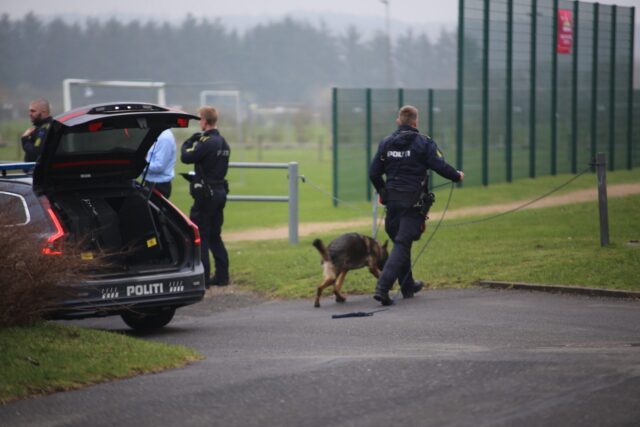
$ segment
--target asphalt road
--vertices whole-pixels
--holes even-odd
[[[640,425],[640,301],[483,289],[428,291],[367,318],[331,319],[332,314],[374,310],[380,307],[368,296],[351,297],[344,306],[325,298],[321,309],[312,308],[312,299],[293,301],[262,301],[245,295],[225,294],[183,310],[165,330],[144,338],[196,347],[207,359],[180,369],[101,384],[80,390],[24,400],[0,407],[1,426],[263,426],[531,426]],[[119,318],[73,322],[90,327],[127,330]]]

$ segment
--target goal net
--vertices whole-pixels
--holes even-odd
[[[91,104],[122,101],[128,101],[147,102],[162,105],[166,105],[165,82],[137,81],[105,80],[72,79],[63,80],[63,91],[64,111],[68,111],[75,107]]]

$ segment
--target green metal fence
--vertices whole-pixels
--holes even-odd
[[[633,167],[637,167],[640,163],[640,90],[637,89],[633,91],[632,100],[634,105],[633,112],[632,123],[632,127],[629,129],[632,134],[632,139],[633,143],[631,147],[629,147],[628,157]]]
[[[486,185],[523,178],[577,172],[587,165],[597,152],[607,152],[609,170],[640,166],[639,93],[633,89],[634,8],[561,0],[459,0],[457,89],[448,90],[413,89],[333,89],[334,168],[334,196],[343,200],[370,199],[371,189],[367,179],[367,166],[380,140],[394,129],[394,121],[398,108],[405,104],[415,105],[421,111],[420,130],[431,135],[443,150],[448,162],[465,171],[465,185]],[[570,32],[570,45],[559,46],[559,39],[567,40]],[[569,27],[560,25],[569,18]],[[440,178],[436,177],[432,182],[437,186]]]

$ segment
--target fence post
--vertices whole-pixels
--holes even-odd
[[[378,211],[378,196],[377,192],[374,192],[374,196],[372,198],[372,236],[375,240],[377,237],[377,223],[378,217],[377,219]]]
[[[289,205],[289,242],[293,244],[298,243],[298,225],[299,221],[298,216],[298,178],[298,162],[280,163],[264,163],[242,162],[229,162],[229,167],[234,168],[281,169],[288,169],[289,191],[288,196],[236,195],[227,195],[227,201],[249,201],[272,202],[287,202]]]
[[[373,140],[372,137],[372,92],[371,88],[367,88],[365,92],[366,112],[366,121],[365,150],[366,154],[365,165],[365,171],[368,171],[369,165],[371,161],[372,157],[371,148]],[[367,200],[371,200],[372,196],[371,190],[371,186],[369,182],[368,173],[365,173],[365,186],[367,194],[366,193]]]
[[[592,71],[591,104],[591,140],[591,156],[592,158],[596,157],[597,147],[597,125],[598,113],[597,115],[598,93],[598,50],[599,28],[599,3],[594,3],[593,6],[594,14],[594,18],[592,38]]]
[[[537,91],[537,66],[537,15],[538,11],[537,4],[537,0],[532,0],[531,7],[531,20],[530,43],[530,85],[529,89],[530,93],[529,120],[529,178],[536,178],[536,127],[536,115],[537,101],[536,97]]]
[[[627,121],[628,125],[627,130],[627,169],[633,169],[633,114],[634,92],[633,82],[634,78],[634,60],[629,60],[628,79],[628,86],[629,96],[627,110]],[[634,58],[635,21],[635,7],[631,7],[630,43],[629,58]]]
[[[573,32],[572,70],[572,74],[571,115],[571,172],[576,175],[577,171],[577,142],[578,140],[577,133],[578,125],[577,127],[578,97],[578,72],[579,32],[580,28],[579,23],[579,2],[575,0],[573,8],[573,17],[574,21]]]
[[[433,137],[435,128],[434,123],[434,89],[428,89],[428,130],[427,132],[429,136]],[[433,171],[429,168],[428,175],[428,187],[430,191],[433,187]]]
[[[550,167],[551,175],[555,176],[557,173],[557,98],[558,76],[558,61],[557,44],[558,30],[559,0],[553,0],[553,27],[552,36],[553,40],[551,41],[552,53],[551,90],[551,156]]]
[[[483,13],[483,42],[482,89],[482,134],[481,138],[482,144],[481,156],[482,166],[482,184],[486,187],[489,183],[489,166],[488,157],[489,135],[489,67],[490,13],[490,0],[484,0]]]
[[[596,164],[598,191],[599,216],[600,222],[600,240],[601,248],[609,244],[608,213],[607,201],[606,168],[606,157],[604,153],[601,152],[596,155]]]
[[[289,244],[298,244],[298,170],[298,162],[289,162],[288,165],[289,189]]]
[[[612,4],[611,29],[610,51],[609,90],[609,132],[608,136],[609,158],[609,170],[614,171],[615,169],[615,149],[616,145],[615,141],[616,129],[615,123],[616,115],[616,95],[615,91],[616,85],[615,73],[616,69],[616,51],[617,13],[617,6]]]
[[[506,164],[506,178],[507,182],[512,182],[512,150],[513,128],[512,122],[513,116],[513,0],[509,0],[507,7],[507,36],[506,40],[507,44],[507,51],[506,100],[506,156],[505,160]]]
[[[334,87],[332,90],[332,153],[333,175],[333,204],[335,208],[338,204],[338,165],[338,111],[337,113],[338,105],[338,89]]]
[[[456,105],[456,160],[457,166],[460,170],[464,170],[463,159],[463,140],[464,136],[463,117],[464,119],[463,109],[464,93],[463,95],[464,83],[464,16],[465,4],[464,0],[459,0],[458,13],[458,35],[457,82]],[[462,182],[457,185],[461,186]]]

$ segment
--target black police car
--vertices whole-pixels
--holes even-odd
[[[108,264],[93,273],[88,280],[72,285],[73,296],[54,308],[53,319],[68,319],[120,314],[126,324],[135,329],[151,329],[165,326],[173,318],[176,308],[201,301],[205,291],[203,267],[200,260],[200,238],[198,228],[184,214],[157,191],[150,191],[136,180],[146,167],[146,153],[163,130],[174,127],[187,127],[190,119],[200,119],[196,116],[152,104],[136,103],[114,103],[79,108],[55,117],[44,143],[41,157],[36,164],[0,164],[0,210],[21,212],[14,226],[30,227],[43,238],[43,253],[55,256],[65,251],[65,242],[76,242],[81,248],[81,256],[88,259],[107,254]]]

